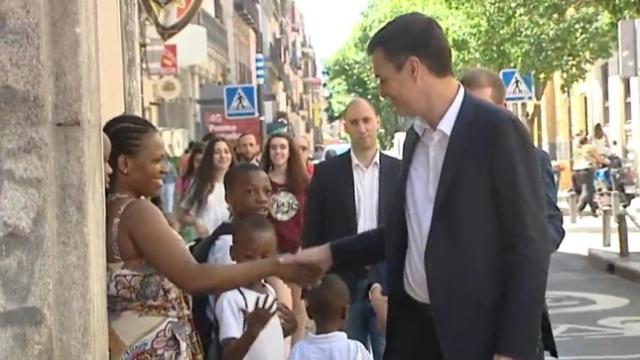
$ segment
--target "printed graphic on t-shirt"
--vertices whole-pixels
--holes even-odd
[[[271,215],[275,220],[280,221],[287,221],[295,216],[299,208],[299,204],[298,200],[295,195],[287,191],[281,191],[273,195],[271,207],[270,211]]]

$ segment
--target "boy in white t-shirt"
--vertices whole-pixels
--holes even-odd
[[[298,327],[293,313],[285,307],[276,303],[275,292],[265,281],[262,281],[222,293],[216,301],[215,314],[218,324],[218,337],[222,346],[224,360],[285,360],[285,347],[284,338],[292,333]],[[277,243],[275,231],[270,221],[262,215],[255,214],[240,218],[235,218],[233,222],[233,244],[230,251],[232,259],[239,263],[272,257],[276,255]]]
[[[344,282],[337,275],[327,275],[323,280],[320,286],[309,291],[307,296],[309,316],[315,321],[316,333],[308,335],[306,339],[296,344],[292,350],[289,360],[372,360],[372,356],[360,342],[348,338],[346,333],[342,331],[346,323],[350,298],[349,290]]]

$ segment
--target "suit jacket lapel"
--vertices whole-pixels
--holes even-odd
[[[355,201],[355,197],[353,171],[350,151],[344,156],[344,160],[341,165],[344,176],[342,176],[342,184],[344,204],[348,218],[344,220],[348,221],[351,229],[351,233],[357,233],[357,215]]]
[[[442,203],[448,187],[454,175],[457,168],[462,160],[466,147],[470,140],[473,120],[474,120],[473,109],[475,99],[465,92],[462,104],[447,145],[447,149],[442,167],[441,174],[437,190],[434,206],[434,212]]]
[[[393,170],[389,168],[390,163],[388,158],[384,154],[380,153],[379,173],[378,186],[378,200],[377,219],[377,223],[379,226],[383,224],[384,213],[387,205],[387,202],[390,197],[391,192],[396,190],[385,185],[385,180],[387,176],[392,176],[393,174],[389,173]]]

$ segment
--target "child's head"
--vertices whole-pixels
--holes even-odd
[[[254,214],[258,214],[266,217],[268,215],[271,202],[272,189],[268,175],[259,167],[250,163],[241,163],[230,168],[226,173],[224,177],[224,184],[226,195],[226,200],[234,217],[242,217]]]
[[[320,285],[312,289],[307,293],[308,311],[309,315],[319,326],[326,327],[334,327],[329,331],[338,331],[343,327],[347,319],[347,314],[350,301],[350,296],[348,287],[340,277],[333,274],[325,276]]]
[[[275,231],[272,224],[266,217],[259,214],[253,214],[243,217],[235,217],[233,220],[233,244],[230,251],[231,258],[235,261],[239,263],[268,258],[275,256],[277,253],[277,239]]]
[[[103,131],[102,133],[103,155],[104,182],[105,186],[107,189],[109,188],[110,178],[113,171],[109,163],[109,159],[111,154],[111,143],[109,138]]]

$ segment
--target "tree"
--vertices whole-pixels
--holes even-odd
[[[448,29],[462,29],[462,19],[455,17],[453,12],[448,9],[444,0],[371,0],[363,13],[361,21],[355,28],[350,40],[334,54],[327,64],[329,76],[329,89],[331,93],[328,115],[332,121],[340,118],[345,107],[353,96],[357,96],[367,99],[375,108],[381,119],[382,130],[378,136],[382,147],[387,148],[391,143],[395,132],[406,129],[407,122],[396,116],[390,103],[381,99],[378,93],[377,82],[372,71],[369,57],[366,53],[367,44],[375,32],[387,22],[395,17],[407,12],[418,11],[430,14],[436,18],[443,24],[449,25]]]
[[[370,0],[361,22],[356,28],[349,42],[342,47],[329,62],[330,89],[341,102],[351,94],[357,94],[370,100],[381,113],[385,132],[398,128],[398,121],[390,112],[390,107],[380,100],[375,89],[368,58],[365,54],[366,45],[373,32],[389,20],[405,12],[420,11],[437,19],[447,34],[454,56],[454,64],[457,72],[465,67],[480,66],[498,71],[504,68],[517,68],[523,72],[533,72],[538,100],[554,73],[560,73],[566,87],[585,77],[589,65],[600,59],[609,58],[615,48],[616,26],[617,15],[631,13],[638,0],[536,0],[415,0],[411,1],[391,0]],[[528,122],[540,113],[539,103]],[[388,139],[392,134],[385,133],[382,140]]]

